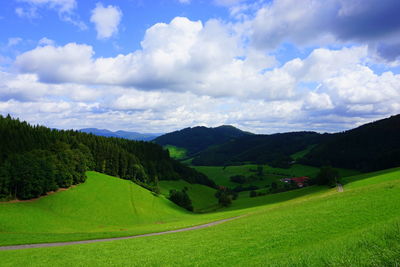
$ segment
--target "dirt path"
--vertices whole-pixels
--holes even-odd
[[[152,233],[130,236],[110,238],[101,239],[87,240],[78,241],[62,242],[50,243],[32,244],[20,245],[4,246],[0,246],[0,251],[9,250],[15,250],[33,248],[53,247],[70,245],[81,244],[95,243],[100,242],[104,242],[118,240],[131,239],[144,237],[151,236],[155,236],[168,234],[182,232],[195,230],[209,227],[214,226],[219,224],[237,219],[246,215],[240,215],[242,216],[231,217],[233,218],[224,219],[201,225],[185,228],[174,230]]]
[[[341,184],[337,184],[338,193],[339,192],[344,192],[343,185]]]

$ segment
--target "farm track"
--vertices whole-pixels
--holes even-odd
[[[18,245],[4,246],[0,246],[0,251],[11,250],[16,250],[34,248],[55,247],[71,245],[85,244],[103,242],[138,238],[151,236],[155,236],[181,232],[190,231],[201,229],[214,226],[220,224],[240,218],[247,215],[242,215],[240,216],[233,217],[226,219],[224,219],[196,226],[167,231],[152,233],[138,235],[121,237],[110,238],[87,240],[76,241],[62,242],[46,243],[32,244]]]

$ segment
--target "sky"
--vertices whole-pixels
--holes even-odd
[[[113,130],[162,133],[199,125],[212,127],[228,124],[257,133],[269,133],[308,130],[322,132],[339,132],[369,122],[400,113],[400,1],[396,0],[181,0],[106,0],[102,1],[82,0],[0,0],[0,114],[13,116],[32,123],[60,129],[78,129],[91,127]]]

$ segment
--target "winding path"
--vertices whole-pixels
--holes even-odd
[[[70,245],[83,244],[112,241],[117,240],[133,239],[150,236],[155,236],[168,234],[182,232],[195,230],[209,227],[213,226],[237,219],[246,215],[242,215],[240,216],[233,217],[226,219],[224,219],[196,226],[185,228],[174,230],[160,232],[144,234],[131,236],[120,237],[110,238],[98,239],[88,240],[76,241],[62,242],[48,243],[32,244],[18,245],[4,246],[0,246],[0,251],[11,250],[16,250],[32,248],[54,247]]]

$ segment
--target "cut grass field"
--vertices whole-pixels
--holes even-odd
[[[153,232],[175,229],[205,223],[210,221],[229,217],[231,214],[216,214],[194,215],[177,206],[161,195],[155,196],[147,190],[129,181],[124,180],[94,172],[88,172],[88,180],[83,184],[36,200],[13,203],[0,203],[0,245],[6,245],[45,242],[65,241],[102,238],[117,236],[123,236]],[[196,198],[196,204],[204,203],[200,198]]]
[[[400,259],[400,168],[362,177],[358,176],[348,178],[343,193],[338,193],[335,188],[312,187],[258,198],[260,206],[252,207],[254,203],[244,203],[241,212],[247,216],[215,226],[194,231],[142,238],[81,245],[0,252],[2,266],[40,266],[48,264],[60,266],[76,265],[97,266],[123,265],[134,266],[157,266],[162,265],[177,266],[335,266],[399,266]],[[226,211],[217,214],[230,212]]]

